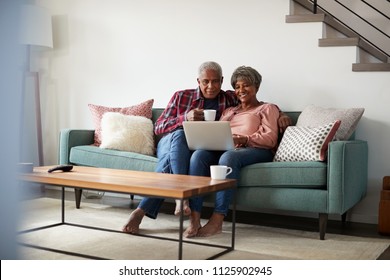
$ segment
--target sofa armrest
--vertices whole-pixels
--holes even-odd
[[[329,213],[339,214],[343,214],[361,200],[366,195],[368,175],[368,145],[366,141],[358,140],[352,140],[348,141],[334,141],[329,144],[328,155],[328,201]]]
[[[63,129],[60,131],[59,154],[59,164],[70,164],[69,160],[70,152],[71,148],[76,146],[85,145],[90,145],[94,143],[94,130],[80,129]]]

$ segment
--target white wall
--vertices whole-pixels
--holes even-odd
[[[249,0],[235,1],[231,0],[197,1],[169,0],[146,0],[142,1],[124,0],[39,0],[35,2],[52,10],[54,22],[54,49],[41,54],[42,96],[44,120],[45,164],[55,164],[57,160],[57,144],[59,130],[63,128],[93,128],[92,120],[87,107],[88,103],[110,106],[129,106],[150,98],[155,98],[155,107],[164,107],[175,90],[196,87],[197,66],[205,60],[215,60],[223,66],[225,79],[224,88],[230,89],[229,80],[232,72],[238,65],[250,65],[259,70],[264,77],[258,98],[278,104],[283,110],[303,110],[308,103],[326,107],[365,107],[366,111],[357,129],[357,137],[369,141],[369,177],[367,197],[351,211],[349,218],[354,221],[376,223],[382,177],[389,174],[390,150],[388,146],[390,138],[390,74],[385,72],[357,73],[350,71],[356,56],[356,47],[318,48],[318,41],[322,33],[322,23],[287,24],[284,19],[289,10],[289,0]]]

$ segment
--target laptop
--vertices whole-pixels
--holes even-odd
[[[198,149],[216,151],[224,151],[234,149],[234,143],[231,130],[230,123],[229,121],[183,121],[183,127],[188,146],[190,150],[196,150]]]

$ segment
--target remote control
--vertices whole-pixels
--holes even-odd
[[[53,167],[48,170],[49,173],[56,171],[60,171],[67,172],[71,171],[73,169],[73,165],[60,165]]]

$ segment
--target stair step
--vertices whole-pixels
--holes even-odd
[[[390,63],[354,63],[352,66],[352,71],[356,72],[371,71],[373,72],[378,71],[390,71]]]
[[[319,45],[320,47],[337,46],[358,46],[359,42],[359,38],[321,38],[323,39],[319,39]]]
[[[325,18],[325,15],[323,14],[303,14],[301,15],[286,15],[286,23],[295,23],[312,22],[323,22]]]

